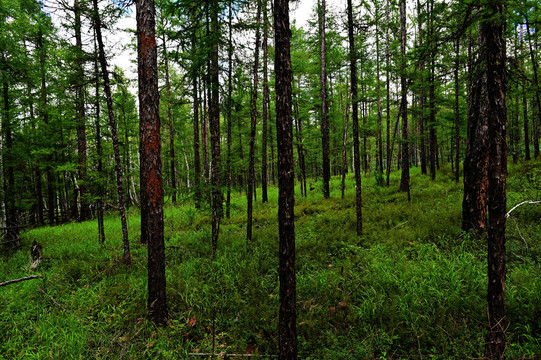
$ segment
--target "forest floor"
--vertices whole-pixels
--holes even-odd
[[[277,187],[270,187],[268,204],[261,204],[259,188],[254,209],[254,231],[250,251],[246,250],[246,197],[239,190],[233,193],[231,217],[222,221],[216,259],[211,259],[211,235],[209,209],[196,210],[190,200],[176,207],[166,205],[165,215],[167,291],[170,319],[165,327],[157,328],[146,320],[146,248],[139,244],[140,219],[137,210],[130,209],[129,228],[133,265],[123,265],[120,220],[113,212],[105,220],[106,244],[99,245],[96,221],[33,229],[23,234],[23,249],[15,253],[0,255],[0,282],[36,274],[44,277],[0,287],[0,359],[165,359],[206,358],[195,353],[256,354],[265,359],[277,354],[278,296],[278,262]],[[390,187],[379,186],[373,174],[363,175],[363,236],[356,237],[354,188],[353,175],[348,175],[346,197],[341,199],[339,177],[332,179],[330,200],[323,199],[319,181],[308,181],[314,188],[305,199],[296,188],[297,304],[297,323],[299,354],[303,359],[482,359],[486,329],[486,239],[461,232],[462,183],[455,184],[450,168],[442,168],[434,182],[414,168],[411,179],[411,204],[405,194],[398,193],[399,173],[392,173]],[[507,354],[510,359],[540,359],[541,352],[541,204],[518,207],[507,221]],[[509,165],[508,209],[525,200],[539,200],[541,196],[541,162]],[[29,250],[33,239],[42,244],[45,259],[35,270],[31,269]]]

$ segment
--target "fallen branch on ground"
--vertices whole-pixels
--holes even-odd
[[[55,305],[64,310],[68,312],[70,312],[69,310],[60,304],[50,295],[38,285],[37,288],[37,289],[51,299],[51,300]]]
[[[44,277],[41,275],[34,275],[30,276],[17,279],[10,280],[0,283],[0,287],[3,286],[19,282]]]

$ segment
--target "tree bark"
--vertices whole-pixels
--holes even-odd
[[[233,91],[232,82],[232,69],[233,63],[232,58],[233,54],[232,31],[232,3],[229,3],[228,27],[229,31],[228,54],[228,84],[227,107],[227,158],[226,162],[227,180],[226,207],[226,217],[230,219],[230,212],[231,192],[232,180],[231,157],[232,135],[232,95]]]
[[[3,80],[3,92],[4,112],[2,118],[2,129],[4,138],[2,163],[3,167],[4,183],[4,199],[6,226],[5,238],[6,242],[12,242],[10,247],[15,248],[19,246],[17,222],[16,216],[15,193],[14,191],[15,187],[13,145],[12,129],[10,111],[9,84],[5,74]]]
[[[408,197],[408,201],[411,201],[410,194],[409,179],[410,181],[409,166],[410,168],[409,159],[409,149],[408,128],[407,105],[406,65],[407,67],[406,58],[406,0],[401,0],[400,5],[401,33],[401,99],[402,107],[401,105],[402,115],[402,169],[400,186],[399,191],[402,192],[407,192]]]
[[[362,203],[361,180],[360,155],[359,152],[359,130],[358,107],[357,80],[356,54],[353,27],[352,0],[348,0],[347,3],[348,28],[350,65],[351,79],[352,114],[353,144],[354,165],[356,188],[356,228],[358,237],[362,234]]]
[[[267,0],[263,0],[263,88],[262,111],[262,168],[261,172],[262,182],[262,203],[268,202],[268,198],[267,185],[268,181],[267,160],[267,141],[268,119],[269,92],[268,81],[268,29],[269,25],[268,20],[268,7]]]
[[[319,23],[320,39],[320,86],[321,108],[321,124],[322,148],[322,162],[323,184],[323,192],[324,198],[330,198],[330,193],[329,185],[330,177],[329,143],[329,124],[328,115],[327,92],[326,54],[326,42],[325,33],[326,29],[325,25],[326,9],[326,0],[320,0],[320,19]]]
[[[255,137],[256,133],[257,111],[258,76],[259,66],[260,29],[261,5],[261,0],[258,0],[257,5],[256,28],[255,50],[254,57],[252,94],[251,101],[251,121],[250,134],[249,157],[248,182],[247,191],[247,227],[246,248],[249,249],[252,238],[252,226],[253,200],[253,192],[255,185]]]
[[[459,55],[460,47],[460,38],[461,37],[457,36],[455,48],[456,53],[454,74],[455,80],[455,152],[455,182],[458,183],[459,182],[460,172],[459,166],[460,160],[460,116],[459,93],[459,79],[460,53]]]
[[[199,101],[198,78],[198,72],[195,66],[192,70],[193,96],[193,124],[194,158],[194,197],[196,209],[199,209],[201,204],[201,174],[200,151],[199,126]],[[193,56],[196,56],[196,48],[195,50],[196,39],[195,34],[192,38],[192,52]]]
[[[175,167],[175,154],[174,131],[172,111],[170,85],[169,70],[168,53],[167,55],[166,39],[165,32],[162,37],[163,45],[163,49],[165,77],[166,82],[167,104],[168,111],[169,139],[170,163],[171,180],[172,196],[172,203],[176,205],[177,197],[177,189]]]
[[[123,177],[118,138],[117,129],[110,86],[107,64],[101,30],[101,21],[99,13],[98,4],[97,0],[93,0],[94,12],[94,22],[96,37],[98,44],[98,56],[101,68],[108,113],[109,124],[112,136],[115,165],[118,204],[121,220],[123,239],[123,261],[127,264],[131,263],[126,214],[124,204],[124,198]]]
[[[274,0],[275,57],[276,99],[276,120],[278,151],[279,208],[278,212],[279,222],[279,268],[280,290],[279,329],[279,359],[286,360],[295,360],[297,356],[296,307],[295,252],[294,203],[294,178],[292,128],[292,91],[291,87],[292,75],[290,49],[289,0]]]
[[[86,128],[85,124],[86,118],[85,110],[84,87],[84,64],[82,44],[81,25],[81,4],[79,0],[74,0],[75,32],[77,54],[76,67],[76,81],[75,85],[76,101],[77,134],[78,152],[78,183],[80,203],[80,208],[79,221],[84,221],[90,219],[90,210],[87,198],[87,188],[86,181],[87,173],[86,164],[87,160],[86,147]]]
[[[223,197],[220,186],[221,186],[220,174],[221,170],[220,147],[220,118],[219,95],[219,75],[218,52],[218,46],[220,35],[218,20],[218,12],[219,8],[217,0],[213,0],[213,5],[211,9],[211,25],[212,43],[210,71],[211,100],[209,104],[209,108],[210,114],[209,118],[210,122],[212,163],[211,175],[212,195],[212,246],[213,254],[216,253],[219,231],[220,220],[222,216],[223,201]]]
[[[426,143],[424,110],[425,96],[424,73],[424,56],[420,60],[419,69],[420,83],[419,106],[419,111],[420,115],[419,119],[420,145],[420,152],[421,174],[425,175],[427,174]],[[423,39],[421,9],[421,4],[419,0],[417,1],[418,21],[418,25],[419,47],[423,50]]]
[[[148,271],[148,310],[149,316],[157,325],[164,325],[168,316],[166,296],[165,256],[163,210],[163,196],[160,129],[157,57],[157,48],[155,36],[155,9],[153,0],[136,0],[136,12],[138,43],[138,58],[140,141],[141,194],[146,193],[143,204],[143,196],[141,206],[146,208],[146,219],[141,218],[141,226],[147,227]]]
[[[104,187],[102,183],[105,174],[103,170],[103,151],[101,142],[100,111],[100,101],[99,70],[98,60],[96,57],[94,65],[94,68],[96,79],[95,89],[96,93],[96,101],[95,105],[96,109],[95,119],[96,135],[97,170],[98,176],[96,207],[98,227],[98,239],[101,244],[105,243],[104,220],[104,207],[103,198],[105,194],[104,191]],[[99,54],[98,49],[97,38],[95,41],[96,53]]]
[[[487,118],[489,150],[488,179],[488,290],[487,298],[488,302],[488,332],[486,338],[485,356],[489,359],[505,359],[506,338],[505,287],[506,269],[505,250],[506,208],[507,145],[506,140],[506,90],[507,86],[506,75],[506,46],[503,30],[505,22],[503,12],[503,1],[485,1],[484,15],[479,28],[480,59],[482,63],[482,80],[478,83],[486,94],[485,102],[480,104],[481,110],[480,115]]]

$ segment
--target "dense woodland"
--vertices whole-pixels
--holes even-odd
[[[313,358],[505,358],[534,358],[541,355],[540,189],[541,63],[540,11],[538,2],[404,0],[313,2],[308,23],[300,28],[287,14],[299,4],[285,0],[229,1],[207,0],[68,1],[0,0],[1,157],[2,281],[37,274],[45,278],[3,287],[0,357],[15,358],[186,358],[196,353]],[[122,52],[137,62],[137,73],[112,65],[112,58]],[[137,18],[137,29],[121,29],[118,23],[127,17]],[[29,240],[39,252],[28,266]],[[72,340],[57,333],[63,327],[75,334]],[[121,49],[118,38],[132,39]],[[62,345],[43,345],[51,339]]]

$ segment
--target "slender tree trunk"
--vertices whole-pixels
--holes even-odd
[[[278,151],[279,208],[278,212],[279,222],[279,269],[280,289],[279,332],[279,360],[297,360],[296,304],[295,253],[294,198],[294,177],[292,127],[292,92],[291,85],[292,77],[290,49],[289,0],[274,0],[275,55],[276,99],[276,120]]]
[[[84,65],[81,30],[81,14],[82,10],[79,0],[74,0],[75,29],[76,47],[78,52],[76,64],[76,82],[75,86],[76,100],[77,133],[78,153],[78,173],[79,181],[78,185],[80,198],[80,212],[79,221],[84,221],[90,219],[90,210],[87,198],[87,192],[86,177],[87,173],[86,164],[87,159],[86,148],[86,128],[85,123],[86,119],[85,110],[84,87],[83,85],[84,79]]]
[[[347,137],[348,133],[349,113],[349,103],[346,99],[345,111],[344,128],[343,140],[342,155],[342,176],[341,191],[342,199],[344,199],[345,185],[345,180],[348,168],[347,163]],[[347,99],[350,97],[348,93]]]
[[[201,175],[200,152],[199,125],[199,99],[198,80],[197,69],[193,69],[193,80],[192,78],[193,86],[193,121],[194,157],[194,194],[195,206],[198,210],[201,205]],[[196,39],[194,35],[192,38],[192,53],[195,57],[195,49]]]
[[[267,0],[263,0],[263,88],[262,111],[263,122],[262,127],[262,170],[261,174],[262,180],[262,203],[268,202],[267,184],[268,180],[267,167],[267,146],[268,112],[269,98],[268,75],[268,29],[269,25],[268,18],[268,7]]]
[[[401,181],[399,191],[403,192],[407,192],[408,197],[408,201],[411,201],[410,194],[409,179],[410,181],[409,166],[410,168],[409,159],[409,149],[408,128],[407,105],[406,65],[407,67],[406,58],[406,0],[400,0],[400,7],[401,31],[401,72],[402,70],[401,78],[402,128],[402,166]]]
[[[98,227],[98,239],[101,244],[105,243],[104,220],[104,208],[103,197],[105,197],[103,179],[104,181],[105,174],[103,170],[103,151],[101,141],[100,112],[100,101],[99,70],[98,60],[96,57],[94,64],[94,70],[96,78],[96,85],[95,90],[96,98],[95,102],[96,112],[95,118],[96,138],[97,168],[98,176],[97,192],[96,207]],[[96,52],[98,55],[98,49],[97,38],[95,41]]]
[[[459,94],[459,71],[460,61],[459,57],[460,45],[460,37],[457,36],[456,43],[456,54],[454,74],[455,80],[455,152],[456,150],[455,159],[455,182],[458,183],[459,182],[460,172],[459,166],[460,158],[460,117]]]
[[[537,122],[534,115],[532,120],[533,130],[534,154],[534,158],[538,158],[540,152],[539,145],[539,126],[541,126],[541,90],[538,75],[538,62],[535,58],[535,54],[532,43],[529,21],[527,19],[526,24],[526,28],[528,36],[528,41],[530,57],[532,65],[534,77],[535,97],[536,102]]]
[[[330,193],[329,185],[330,177],[329,143],[329,122],[328,118],[327,89],[326,57],[326,44],[325,33],[326,29],[325,25],[326,9],[326,0],[320,0],[320,19],[319,23],[320,39],[320,86],[321,108],[321,124],[322,148],[322,156],[323,192],[324,198],[330,198]]]
[[[252,223],[253,201],[253,192],[255,185],[255,137],[256,133],[257,111],[258,78],[259,64],[260,31],[261,4],[261,0],[258,0],[257,5],[256,28],[255,51],[254,56],[253,79],[253,83],[251,103],[251,122],[250,135],[249,158],[248,183],[247,192],[247,227],[246,248],[249,249],[252,238]]]
[[[530,147],[530,136],[528,116],[528,103],[526,93],[527,92],[526,85],[527,80],[524,73],[525,71],[524,60],[522,60],[522,70],[523,74],[522,79],[522,92],[523,112],[524,138],[525,156],[525,160],[531,160]]]
[[[362,203],[361,180],[360,158],[359,149],[358,101],[357,86],[357,78],[356,57],[354,36],[353,27],[352,0],[347,0],[348,32],[350,51],[351,92],[352,100],[352,113],[353,135],[354,166],[356,186],[356,216],[357,224],[356,228],[358,237],[362,234]]]
[[[176,183],[175,162],[175,155],[174,132],[172,111],[171,100],[168,58],[165,33],[164,33],[162,38],[163,44],[163,50],[165,73],[167,99],[169,127],[170,163],[171,178],[172,196],[172,203],[176,205],[177,197],[177,187]]]
[[[390,42],[389,27],[391,26],[389,16],[390,16],[389,1],[391,0],[387,0],[386,3],[386,127],[387,133],[386,154],[387,158],[386,179],[386,185],[389,186],[390,184],[391,159],[391,155],[390,118],[390,77]]]
[[[297,149],[299,166],[301,170],[299,176],[301,192],[301,196],[307,197],[306,174],[306,169],[304,151],[303,140],[302,121],[300,116],[299,103],[298,99],[295,97],[295,121],[297,144]]]
[[[376,75],[377,97],[377,128],[377,146],[378,150],[377,161],[377,170],[383,175],[383,150],[382,127],[382,116],[381,95],[380,72],[380,53],[379,36],[376,36],[376,69],[377,73]],[[376,6],[376,34],[380,33],[379,32],[378,27],[379,18],[378,9]]]
[[[204,180],[207,184],[210,176],[209,156],[208,149],[208,126],[209,112],[210,112],[208,104],[210,103],[210,92],[208,89],[208,81],[204,81],[203,86],[203,102],[202,121],[201,127],[203,147],[203,160]],[[207,76],[206,75],[203,80],[207,80]]]
[[[124,204],[124,197],[123,178],[116,122],[114,112],[107,65],[101,31],[101,22],[99,14],[98,4],[98,0],[93,0],[94,10],[94,22],[96,37],[98,44],[98,56],[101,68],[108,112],[109,123],[112,136],[115,165],[117,193],[118,204],[121,220],[123,239],[123,247],[124,251],[123,258],[124,263],[129,264],[131,263],[126,214]]]
[[[228,54],[228,76],[227,117],[227,162],[226,166],[227,174],[227,184],[226,207],[226,217],[230,219],[231,186],[232,186],[231,152],[232,140],[232,95],[233,91],[232,82],[232,63],[233,65],[232,57],[233,53],[232,32],[232,2],[229,5],[229,22],[228,27],[229,31]],[[264,191],[266,195],[266,188]]]
[[[211,10],[211,23],[212,45],[210,74],[211,96],[211,102],[209,103],[210,117],[209,115],[210,122],[212,161],[211,177],[212,193],[212,244],[213,254],[216,253],[219,231],[220,220],[222,216],[223,201],[223,197],[220,186],[221,186],[220,174],[221,170],[220,147],[220,118],[219,95],[219,75],[218,52],[218,46],[220,35],[218,20],[218,5],[217,0],[214,0]]]
[[[5,241],[17,241],[7,245],[10,249],[19,247],[17,223],[16,215],[17,215],[15,200],[15,187],[13,145],[12,129],[10,112],[9,85],[5,75],[3,81],[3,92],[4,112],[2,118],[2,129],[4,138],[3,145],[3,155],[2,160],[4,180],[4,203],[6,223]]]
[[[420,152],[421,174],[425,175],[427,174],[426,153],[426,143],[424,109],[425,95],[424,70],[424,58],[421,57],[419,67],[420,85],[419,108],[420,116],[419,121],[420,143]],[[421,9],[421,5],[420,1],[417,1],[418,21],[419,43],[419,47],[423,50],[423,37],[422,24]]]
[[[140,150],[141,192],[146,193],[145,198],[146,203],[141,205],[147,209],[147,219],[141,219],[141,226],[147,226],[148,272],[148,310],[149,316],[156,324],[164,325],[168,315],[166,296],[165,256],[163,210],[163,197],[161,151],[157,57],[157,48],[155,36],[155,9],[153,0],[136,0],[136,11],[138,42],[138,66],[139,88]]]

